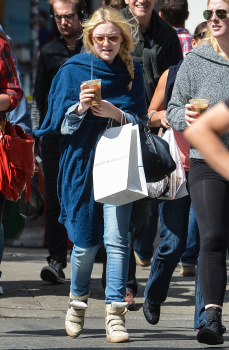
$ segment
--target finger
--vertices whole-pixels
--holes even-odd
[[[192,104],[188,103],[189,104],[185,104],[185,108],[188,109],[190,109],[194,107]]]

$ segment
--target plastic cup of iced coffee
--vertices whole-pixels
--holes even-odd
[[[92,89],[94,89],[94,96],[91,100],[91,106],[99,105],[101,102],[101,79],[95,79],[93,80],[89,80],[84,82],[82,82],[87,84],[85,88]]]
[[[189,102],[192,106],[193,104],[193,110],[200,114],[207,110],[207,109],[209,105],[209,101],[207,99],[203,99],[197,98],[195,99],[190,99]]]

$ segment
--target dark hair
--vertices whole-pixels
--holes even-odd
[[[104,0],[106,6],[109,6],[117,10],[121,10],[127,6],[124,0]]]
[[[186,0],[160,0],[159,6],[159,10],[161,13],[164,20],[172,26],[177,27],[187,19],[188,9],[188,1]]]
[[[85,0],[59,0],[62,1],[64,3],[71,3],[75,5],[75,9],[76,13],[81,21],[85,19],[86,16],[87,18],[87,12]],[[55,0],[48,0],[48,2],[50,6],[50,13],[52,17],[53,15],[53,5],[55,4]]]
[[[196,27],[194,32],[194,36],[200,33],[201,31],[202,33],[202,30],[207,28],[207,21],[204,21],[202,22]]]

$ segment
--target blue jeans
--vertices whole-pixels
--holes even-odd
[[[153,244],[157,230],[156,231],[157,224],[157,220],[154,219],[155,200],[141,200],[133,203],[130,222],[128,238],[129,238],[130,255],[129,264],[129,268],[127,285],[126,289],[132,292],[134,296],[137,294],[138,288],[136,277],[136,264],[133,245],[137,238],[139,243],[142,239],[146,240],[148,247],[147,246],[149,256],[150,256],[149,260],[151,259],[153,251]],[[143,249],[141,252],[145,256]]]
[[[105,303],[108,304],[114,301],[124,301],[124,297],[126,294],[126,287],[128,271],[129,259],[128,234],[128,230],[132,204],[132,203],[117,207],[112,205],[104,204],[104,244],[106,249],[107,255],[106,280],[106,286],[105,295],[106,293]],[[102,246],[103,242],[93,247],[81,248],[74,245],[71,260],[71,282],[70,291],[76,296],[84,296],[88,294],[90,290],[90,281],[94,260],[98,249]]]
[[[161,238],[161,242],[155,252],[151,267],[150,275],[146,285],[144,294],[147,301],[152,304],[162,304],[166,299],[172,275],[176,267],[180,260],[180,258],[185,249],[188,229],[188,222],[190,203],[190,196],[186,196],[182,198],[174,200],[158,200],[158,206],[161,228],[160,236]]]
[[[194,209],[192,203],[191,203],[189,215],[189,221],[188,234],[186,248],[184,252],[181,257],[181,263],[184,265],[188,266],[192,266],[197,265],[197,260],[199,252],[199,233],[195,214]]]
[[[199,282],[198,269],[198,265],[197,263],[195,282],[195,303],[194,322],[194,329],[198,329],[206,323],[206,319],[205,308],[203,297]]]

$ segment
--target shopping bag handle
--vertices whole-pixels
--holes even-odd
[[[121,121],[121,126],[125,125],[126,124],[126,120],[125,113],[121,110],[120,110],[122,114]],[[113,124],[113,120],[114,120],[113,118],[109,118],[106,129],[112,128]]]

